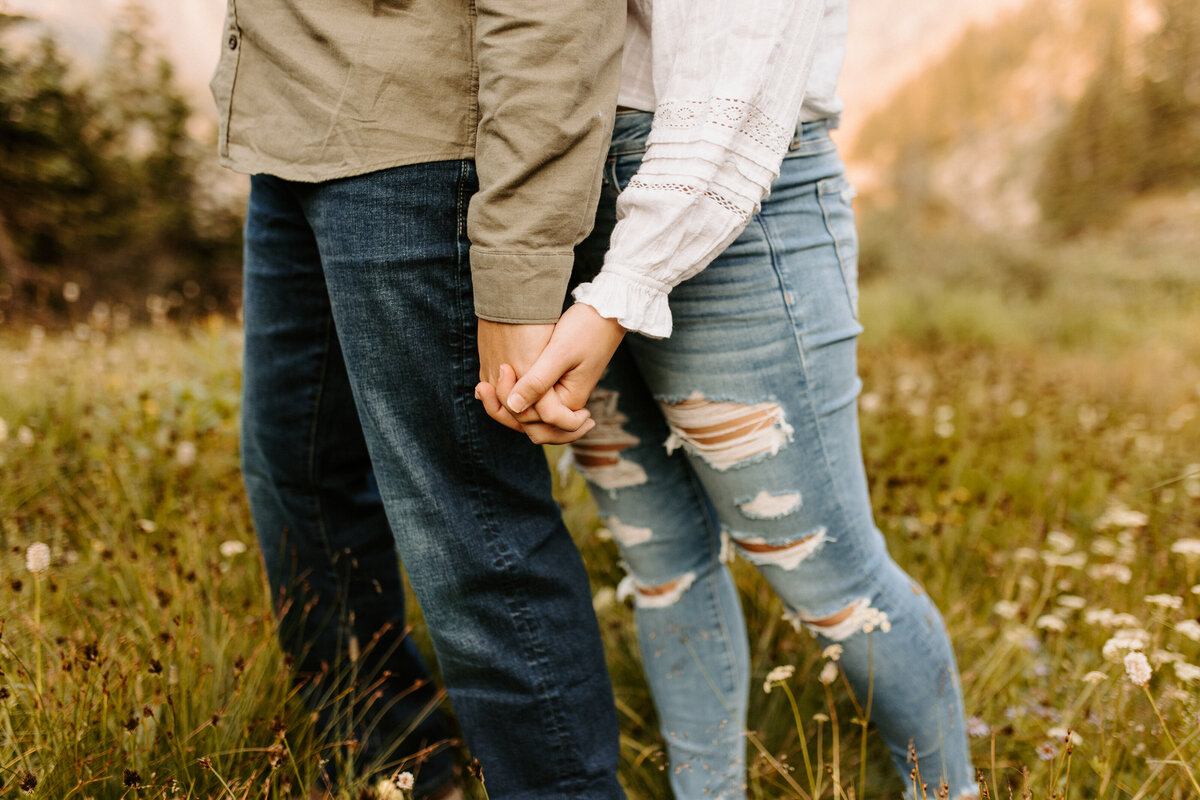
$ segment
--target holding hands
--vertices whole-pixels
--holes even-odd
[[[625,334],[625,329],[614,319],[603,317],[590,305],[575,303],[552,325],[516,325],[479,321],[480,381],[476,388],[476,395],[491,418],[512,429],[523,431],[535,444],[566,443],[579,440],[596,426],[584,406]]]

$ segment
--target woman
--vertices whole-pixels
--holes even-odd
[[[856,236],[850,202],[853,194],[830,136],[841,107],[834,91],[845,42],[847,0],[726,0],[697,4],[682,0],[631,0],[620,103],[595,230],[577,251],[577,273],[584,278],[543,355],[518,382],[508,369],[496,387],[480,384],[480,396],[493,417],[542,441],[557,431],[542,421],[558,403],[577,408],[600,380],[587,406],[595,425],[573,445],[574,463],[589,482],[628,567],[644,663],[667,743],[672,786],[679,799],[745,797],[745,721],[750,679],[747,637],[735,587],[723,557],[730,549],[757,567],[784,601],[787,619],[840,651],[839,666],[882,733],[911,795],[922,796],[912,783],[911,743],[931,797],[944,782],[953,798],[978,795],[969,759],[957,669],[941,617],[922,589],[891,560],[871,514],[856,420]]]

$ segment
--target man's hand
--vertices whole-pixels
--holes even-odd
[[[533,365],[551,339],[556,326],[549,324],[514,324],[498,323],[480,319],[478,323],[478,347],[480,359],[480,387],[511,386],[515,379],[513,369],[522,374]],[[546,396],[537,398],[535,407],[519,417],[496,403],[494,407],[485,401],[485,407],[492,418],[514,430],[523,430],[537,443],[564,443],[579,438],[595,425],[587,411],[582,409],[584,403],[580,403],[572,409],[563,404],[553,392]],[[507,374],[502,373],[503,366],[508,366]],[[477,389],[477,397],[485,399]]]
[[[509,420],[521,423],[524,430],[535,442],[548,441],[559,443],[577,440],[594,427],[594,421],[569,430],[547,418],[542,409],[582,409],[626,332],[615,320],[603,317],[589,305],[577,303],[566,311],[555,326],[548,342],[534,363],[526,369],[517,368],[515,373],[505,370],[497,382],[484,381],[477,389],[477,396],[482,400],[489,415],[510,427]],[[557,429],[552,440],[541,438],[549,434],[546,423]],[[520,379],[513,383],[518,374]]]

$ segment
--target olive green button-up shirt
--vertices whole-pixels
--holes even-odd
[[[559,317],[573,261],[573,248],[591,229],[616,101],[626,0],[228,0],[222,55],[211,85],[220,115],[219,154],[223,165],[244,173],[265,173],[296,181],[325,181],[407,164],[474,158],[481,188],[469,204],[467,229],[476,307],[479,317],[500,322],[553,322]]]

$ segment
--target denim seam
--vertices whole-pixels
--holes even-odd
[[[715,564],[715,569],[710,571],[709,580],[712,590],[710,597],[716,598],[716,582],[721,571],[729,568],[720,561],[721,545],[721,531],[713,526],[710,512],[698,499],[708,497],[695,472],[685,460],[685,471],[700,509],[701,516],[708,531],[709,554],[710,562]],[[716,616],[724,640],[727,644],[725,649],[726,665],[730,679],[729,683],[734,686],[735,694],[737,690],[736,680],[737,660],[732,644],[729,625],[721,610],[721,603],[715,602]]]
[[[316,392],[312,406],[312,422],[308,445],[308,458],[306,467],[309,485],[312,489],[311,498],[314,509],[314,516],[321,545],[325,552],[329,569],[328,574],[333,584],[337,585],[337,572],[334,568],[334,562],[336,557],[330,544],[322,506],[316,486],[317,482],[317,454],[321,423],[320,412],[325,393],[325,384],[329,368],[329,339],[333,326],[332,317],[327,317],[325,323],[325,334]]]
[[[838,261],[839,271],[841,275],[847,303],[854,319],[858,321],[858,313],[854,306],[853,293],[849,284],[849,278],[847,274],[846,259],[841,242],[834,231],[830,221],[830,212],[826,205],[826,198],[837,193],[821,191],[822,185],[827,184],[829,179],[818,184],[817,197],[822,213],[822,222],[833,243],[835,255]],[[844,179],[840,182],[845,183]]]
[[[513,584],[511,573],[512,567],[511,555],[498,539],[498,522],[491,510],[494,504],[478,501],[474,506],[486,544],[508,585],[505,592],[506,604],[511,622],[524,636],[527,662],[538,692],[539,705],[546,715],[546,727],[558,747],[556,773],[569,781],[572,789],[585,787],[584,777],[570,778],[570,766],[580,760],[562,746],[566,728],[562,717],[560,696],[546,673],[547,657],[545,648],[540,640],[534,641],[536,630],[530,623],[528,608],[517,599],[522,588]],[[461,280],[464,259],[462,241],[467,162],[463,162],[460,172],[456,213],[459,233],[457,252],[456,282]],[[461,426],[465,432],[464,443],[469,453],[472,472],[477,472],[482,453],[474,427],[468,424]],[[486,492],[476,474],[470,484],[468,491],[485,501]],[[460,364],[470,363],[472,354],[468,350],[468,337],[460,337]],[[472,388],[464,386],[458,394],[457,408],[462,413]],[[467,322],[462,316],[462,304],[456,304],[460,314],[457,330],[464,330]]]

